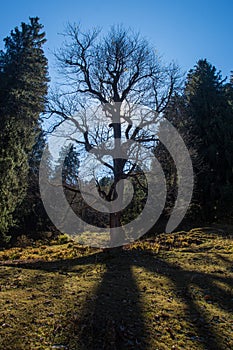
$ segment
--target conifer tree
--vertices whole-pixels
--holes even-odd
[[[47,62],[43,50],[43,46],[46,40],[45,33],[41,31],[43,27],[39,22],[39,18],[30,18],[29,24],[22,23],[20,30],[17,26],[5,40],[5,50],[0,52],[0,122],[1,126],[0,131],[0,236],[3,241],[7,232],[15,223],[15,219],[14,215],[15,211],[21,204],[26,194],[28,183],[29,161],[39,127],[39,120],[40,114],[44,109],[46,99],[48,78],[47,67]]]
[[[225,211],[227,207],[224,195],[227,186],[232,188],[232,169],[233,163],[232,150],[233,128],[233,117],[232,108],[227,97],[225,80],[222,79],[220,72],[217,72],[215,67],[205,60],[199,60],[194,69],[190,70],[187,79],[185,90],[185,94],[188,106],[188,113],[191,118],[193,127],[193,132],[196,136],[198,140],[197,147],[198,153],[202,160],[202,171],[197,177],[197,188],[199,192],[199,198],[206,218],[212,219],[217,218],[219,210]]]

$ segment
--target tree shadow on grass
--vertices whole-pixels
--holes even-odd
[[[149,334],[143,310],[143,303],[138,285],[131,268],[142,268],[152,275],[165,276],[170,280],[173,286],[174,295],[180,299],[186,308],[185,314],[186,318],[198,335],[198,340],[201,348],[208,350],[224,350],[229,348],[217,330],[214,324],[210,322],[207,310],[199,303],[197,298],[192,293],[191,286],[197,287],[201,294],[200,299],[207,295],[211,300],[206,301],[212,303],[219,309],[232,313],[232,295],[229,290],[233,287],[233,282],[231,278],[212,273],[199,272],[195,270],[184,269],[177,265],[170,263],[164,259],[153,256],[147,251],[114,250],[109,253],[102,252],[70,260],[47,262],[26,263],[18,265],[23,268],[37,269],[50,272],[60,270],[64,272],[71,271],[79,275],[80,271],[79,266],[91,266],[97,263],[105,266],[105,272],[92,297],[86,301],[82,308],[82,315],[73,323],[72,328],[68,327],[65,342],[69,349],[107,350],[122,349],[150,349],[150,339],[158,334]],[[228,291],[221,287],[221,282],[228,287]],[[67,324],[71,321],[67,319]],[[73,312],[75,314],[75,305]]]
[[[29,269],[43,270],[49,273],[54,272],[60,272],[65,279],[68,272],[79,276],[84,270],[87,278],[92,274],[95,264],[102,264],[104,272],[94,292],[91,290],[87,293],[85,302],[81,310],[75,307],[75,298],[79,298],[78,289],[74,296],[74,305],[72,310],[67,310],[66,320],[63,322],[62,339],[62,344],[66,345],[68,349],[90,350],[139,349],[147,349],[148,347],[139,290],[136,282],[131,270],[132,263],[131,258],[127,253],[116,249],[113,254],[111,251],[94,254],[74,259],[46,262],[41,261],[35,262],[17,264],[17,267]],[[36,281],[33,278],[32,285],[35,285]],[[117,255],[119,251],[121,258]],[[59,290],[62,288],[59,283]],[[61,338],[58,335],[59,343]]]
[[[198,300],[191,294],[190,286],[196,286],[202,293],[203,297],[208,297],[208,301],[215,304],[219,309],[223,309],[231,313],[233,312],[232,293],[229,291],[226,292],[214,282],[221,282],[227,285],[228,287],[233,288],[233,278],[227,278],[214,274],[199,272],[180,268],[180,267],[162,260],[162,264],[156,263],[149,265],[142,259],[140,265],[152,273],[158,273],[162,275],[168,275],[169,278],[173,283],[175,290],[175,294],[182,298],[183,302],[187,307],[186,314],[203,344],[205,345],[205,349],[212,350],[224,350],[229,347],[221,343],[220,338],[207,316],[206,310],[199,306]]]
[[[140,294],[135,280],[131,272],[130,265],[126,264],[120,266],[114,263],[106,263],[106,271],[103,276],[101,283],[96,290],[94,300],[84,306],[82,318],[82,323],[86,324],[85,332],[81,336],[82,349],[98,350],[101,349],[109,350],[120,349],[147,349],[146,329],[145,328],[143,314],[140,303]],[[87,332],[92,336],[87,338]]]

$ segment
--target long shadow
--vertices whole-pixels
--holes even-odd
[[[71,331],[67,334],[64,342],[68,348],[83,350],[112,350],[117,349],[121,350],[130,349],[141,349],[143,350],[148,348],[146,332],[138,287],[131,271],[132,261],[132,256],[127,252],[117,249],[112,251],[96,253],[91,255],[70,260],[46,262],[41,261],[25,263],[18,263],[17,267],[28,269],[42,270],[46,272],[53,272],[60,271],[63,273],[70,272],[79,274],[81,271],[81,267],[85,266],[85,270],[88,270],[90,264],[90,273],[94,264],[101,263],[105,268],[105,272],[100,283],[94,293],[94,296],[87,297],[86,305],[83,306],[81,318],[77,322],[73,322]],[[76,309],[74,304],[73,314],[81,311]],[[122,261],[119,261],[118,253],[122,255]],[[76,335],[77,343],[75,348],[74,339]],[[15,263],[6,265],[10,266],[15,266]],[[70,315],[71,320],[73,315]]]
[[[136,282],[133,277],[131,271],[130,264],[124,259],[125,264],[120,266],[113,261],[106,264],[107,269],[99,286],[95,292],[94,302],[86,305],[84,308],[82,318],[85,322],[88,318],[88,327],[87,331],[91,333],[92,337],[88,338],[85,331],[81,336],[82,349],[98,350],[102,349],[106,350],[123,349],[147,349],[146,331],[142,311],[140,304],[140,297]]]
[[[204,291],[203,288],[203,281],[205,285],[204,289],[214,296],[221,295],[221,305],[215,300],[220,308],[233,312],[232,294],[223,290],[212,282],[217,281],[223,282],[233,288],[233,279],[221,277],[221,276],[182,269],[178,266],[169,263],[162,260],[161,263],[157,262],[150,265],[141,259],[138,266],[143,267],[152,273],[158,273],[166,276],[169,270],[169,277],[172,281],[175,287],[177,293],[181,295],[184,302],[188,308],[188,315],[191,322],[208,350],[224,350],[227,348],[222,344],[221,344],[218,336],[206,317],[205,313],[198,305],[195,301],[189,290],[190,284],[195,285]]]
[[[80,322],[76,326],[74,331],[79,333],[79,344],[77,349],[99,350],[130,349],[149,349],[149,343],[141,305],[140,294],[135,280],[130,267],[136,266],[144,269],[150,273],[168,277],[172,282],[177,295],[181,296],[182,300],[187,305],[187,310],[186,315],[192,324],[206,350],[225,350],[226,346],[223,345],[216,331],[209,322],[205,311],[201,308],[193,296],[190,291],[190,284],[195,285],[204,292],[207,290],[214,295],[221,295],[221,305],[218,299],[214,300],[218,307],[230,311],[232,306],[230,302],[232,298],[232,294],[223,290],[220,286],[215,284],[215,281],[224,283],[230,287],[233,287],[233,280],[216,274],[211,274],[183,269],[160,258],[149,255],[147,251],[142,252],[138,251],[116,251],[112,253],[96,253],[86,257],[82,257],[70,260],[47,262],[26,263],[16,265],[24,268],[37,269],[47,271],[55,271],[60,269],[79,273],[79,265],[88,266],[97,262],[106,266],[106,271],[100,284],[96,290],[94,299],[88,302],[84,305]],[[73,334],[67,334],[67,345],[69,345],[69,338]],[[80,324],[84,324],[85,326],[80,332]],[[203,280],[205,287],[203,289]]]

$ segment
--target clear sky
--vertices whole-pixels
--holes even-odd
[[[182,70],[186,71],[193,67],[199,58],[205,58],[218,69],[222,71],[223,76],[228,76],[233,68],[233,0],[117,0],[113,1],[109,0],[46,0],[21,0],[1,1],[1,11],[0,15],[1,41],[12,29],[23,21],[27,22],[29,16],[39,16],[47,35],[46,54],[49,60],[51,74],[53,79],[55,70],[51,51],[59,47],[63,39],[58,33],[62,33],[67,22],[79,22],[86,29],[99,26],[106,30],[113,24],[123,24],[141,32],[162,55],[167,62],[174,61],[178,63]]]

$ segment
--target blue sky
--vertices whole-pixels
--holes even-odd
[[[106,30],[113,24],[123,24],[141,32],[159,52],[168,63],[172,60],[178,63],[182,70],[186,71],[193,67],[198,59],[205,58],[218,69],[222,71],[223,76],[228,76],[233,68],[233,0],[133,0],[118,0],[114,1],[106,0],[89,0],[84,1],[74,0],[43,0],[35,1],[23,0],[19,1],[14,0],[2,2],[0,15],[1,31],[1,41],[12,29],[23,21],[27,22],[29,16],[39,16],[47,34],[46,54],[49,60],[51,77],[55,79],[54,59],[51,51],[59,47],[63,39],[58,33],[62,33],[67,22],[80,22],[84,28],[88,29],[94,27],[99,26]]]

